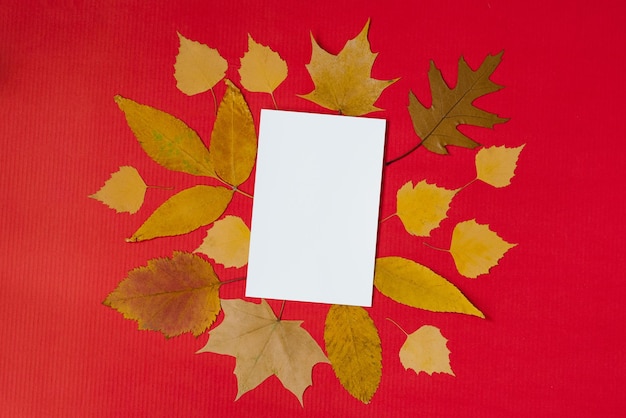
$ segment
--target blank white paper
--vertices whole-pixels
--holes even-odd
[[[269,110],[262,110],[261,114],[246,288],[246,297],[364,306],[371,306],[386,122],[378,119]]]

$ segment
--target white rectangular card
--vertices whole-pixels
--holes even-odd
[[[386,122],[378,119],[269,110],[262,110],[261,114],[246,290],[246,296],[272,299],[363,306],[371,306]]]

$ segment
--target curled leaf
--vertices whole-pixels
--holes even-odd
[[[237,377],[238,387],[237,399],[260,384],[272,375],[276,375],[283,385],[296,396],[302,405],[304,389],[312,385],[312,367],[318,363],[328,363],[328,360],[314,339],[300,326],[301,321],[278,320],[265,300],[258,304],[237,300],[223,300],[222,305],[225,317],[222,323],[209,332],[209,341],[198,353],[207,352],[229,355],[237,358],[234,372]]]
[[[206,45],[189,39],[178,33],[180,45],[174,66],[175,70],[174,76],[177,82],[177,88],[184,93],[190,96],[210,90],[224,77],[228,66],[227,62],[219,53],[216,49],[211,48]]]
[[[360,33],[353,39],[349,40],[341,51],[336,55],[332,55],[320,47],[311,34],[312,48],[312,54],[310,62],[306,67],[312,78],[315,88],[312,92],[300,96],[328,109],[336,110],[345,115],[360,116],[374,111],[383,110],[373,105],[384,89],[399,79],[379,80],[371,78],[371,70],[377,54],[371,52],[370,45],[367,37],[370,24],[369,20]]]
[[[450,252],[453,258],[459,273],[468,278],[475,278],[480,275],[488,273],[491,268],[495,266],[508,250],[516,245],[506,242],[490,229],[488,225],[483,225],[479,224],[474,220],[470,220],[459,223],[455,226],[452,237]]]
[[[105,183],[103,187],[94,194],[89,196],[105,204],[120,213],[125,212],[133,214],[139,210],[143,203],[147,186],[136,169],[131,166],[121,166],[117,172],[111,174],[111,176]]]
[[[182,191],[173,196],[162,204],[127,241],[134,242],[147,240],[159,237],[181,235],[213,222],[223,214],[233,195],[233,191],[227,188],[202,185],[198,185]]]
[[[179,119],[167,113],[149,106],[141,104],[118,95],[115,100],[119,107],[124,113],[128,124],[143,149],[155,162],[168,169],[198,176],[204,176],[215,177],[215,172],[211,163],[208,150],[196,132]]]
[[[447,213],[451,202],[457,191],[442,188],[433,184],[429,184],[425,181],[421,181],[413,187],[413,183],[409,182],[402,186],[397,193],[397,215],[401,220],[405,228],[411,235],[422,236],[428,236],[432,230],[438,227],[441,222],[447,217]]]
[[[436,312],[447,312],[467,314],[484,318],[484,314],[479,310],[451,283],[428,268],[411,260],[399,257],[383,257],[376,260],[374,283],[375,287],[383,294],[397,302],[413,307]]]
[[[210,146],[211,160],[217,174],[222,180],[233,186],[237,186],[244,182],[250,175],[256,159],[257,143],[257,138],[253,119],[248,106],[240,90],[230,81],[226,80],[227,90],[219,106],[216,120],[212,132]]]
[[[129,272],[127,278],[119,283],[118,287],[105,299],[104,304],[122,313],[125,318],[138,321],[139,329],[160,331],[167,337],[173,337],[188,332],[198,336],[211,326],[220,310],[219,288],[220,283],[211,265],[198,256],[182,252],[174,252],[172,258],[158,258],[149,260],[147,266],[137,268]]]
[[[375,325],[365,309],[355,306],[332,305],[326,318],[324,336],[327,353],[335,374],[345,389],[354,397],[364,403],[369,403],[379,385],[382,374],[382,359],[381,342]]]
[[[286,79],[288,71],[287,65],[277,52],[273,51],[270,47],[259,44],[248,34],[248,50],[241,59],[239,72],[241,79],[241,85],[247,90],[251,92],[260,92],[272,94],[277,87]]]
[[[525,144],[517,148],[495,147],[483,148],[476,153],[475,161],[478,179],[494,187],[500,188],[509,185],[512,178],[513,178],[519,156]]]
[[[201,245],[195,251],[206,255],[226,267],[234,267],[238,268],[247,264],[250,238],[250,230],[240,217],[233,216],[227,216],[223,219],[215,222],[211,228],[207,231],[207,234]]]

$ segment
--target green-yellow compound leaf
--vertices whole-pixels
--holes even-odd
[[[227,90],[219,106],[216,120],[212,132],[210,146],[210,152],[212,164],[219,178],[233,186],[237,186],[244,182],[250,175],[256,159],[257,143],[257,138],[252,116],[248,106],[240,90],[230,81],[226,80]]]
[[[413,307],[436,312],[448,312],[472,315],[484,318],[484,314],[479,310],[462,294],[460,290],[447,280],[426,267],[411,260],[399,257],[383,257],[376,260],[374,283],[376,288],[383,294],[397,302]]]
[[[197,337],[211,326],[220,311],[219,280],[210,264],[201,258],[192,254],[181,252],[174,252],[172,258],[157,258],[148,261],[147,266],[137,268],[129,272],[127,278],[119,283],[118,287],[105,299],[104,304],[122,313],[126,319],[137,320],[139,329],[160,331],[167,337],[173,337],[188,332]]]
[[[118,95],[115,100],[119,107],[124,113],[128,124],[143,149],[155,162],[168,169],[198,176],[216,177],[215,172],[211,163],[208,150],[196,132],[179,119],[167,113],[149,106],[141,104]]]
[[[382,358],[381,343],[376,326],[365,309],[355,306],[332,305],[326,318],[324,336],[327,354],[336,375],[344,388],[354,397],[364,403],[369,403],[379,385],[382,374]]]
[[[182,191],[173,196],[156,209],[153,213],[144,223],[127,241],[134,242],[147,240],[159,237],[180,235],[188,233],[202,226],[212,223],[222,215],[232,198],[233,191],[228,188],[203,185],[198,185]]]

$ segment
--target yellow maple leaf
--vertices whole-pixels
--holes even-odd
[[[248,256],[250,236],[250,230],[240,217],[232,216],[227,216],[223,219],[215,222],[212,227],[208,230],[205,238],[202,243],[194,252],[198,252],[206,255],[217,263],[222,264],[226,267],[234,267],[238,268],[244,266],[248,261]]]
[[[219,288],[221,284],[210,264],[199,257],[189,253],[175,252],[171,258],[160,258],[149,260],[146,266],[137,268],[129,272],[127,278],[119,283],[118,287],[105,299],[104,304],[122,313],[125,318],[138,321],[139,329],[160,331],[167,337],[173,337],[188,332],[198,336],[211,326],[220,310]]]
[[[241,85],[247,90],[253,92],[258,92],[269,93],[274,100],[273,91],[286,79],[288,72],[288,68],[286,63],[277,52],[274,51],[269,47],[258,43],[248,34],[248,50],[241,59],[239,72],[241,79]]]
[[[292,392],[302,404],[304,390],[312,384],[312,367],[318,363],[328,363],[328,360],[316,342],[301,326],[301,321],[278,320],[265,300],[258,304],[237,300],[222,300],[222,306],[225,317],[222,323],[209,332],[209,341],[198,353],[209,352],[233,356],[237,359],[234,372],[237,377],[238,387],[237,399],[260,384],[272,375],[276,375],[286,389]]]
[[[467,314],[484,318],[484,314],[473,305],[461,292],[458,288],[441,276],[426,267],[411,260],[399,257],[384,257],[376,259],[374,282],[375,287],[383,294],[397,302],[413,307],[436,312],[446,312]]]
[[[428,236],[433,229],[437,228],[446,217],[451,202],[458,190],[450,190],[430,184],[425,181],[421,181],[413,187],[413,183],[409,182],[403,185],[397,192],[397,214],[406,229],[411,235],[420,236]]]
[[[103,187],[94,194],[89,196],[105,204],[120,213],[125,212],[132,214],[136,213],[140,208],[144,201],[147,186],[136,169],[131,166],[121,166],[117,172],[111,174],[111,176],[105,183]]]
[[[464,276],[470,278],[475,278],[480,275],[488,273],[491,268],[497,264],[507,251],[516,245],[506,242],[494,232],[490,230],[488,225],[479,224],[474,220],[467,220],[456,225],[453,231],[450,252],[453,258],[458,271]]]
[[[240,90],[231,82],[226,80],[227,89],[218,109],[216,120],[213,128],[209,150],[212,164],[218,177],[231,186],[237,186],[244,182],[250,175],[256,159],[257,143],[256,132],[251,112]]]
[[[515,148],[497,147],[482,148],[475,156],[475,162],[477,173],[477,179],[498,188],[504,187],[510,184],[510,180],[513,178],[519,156],[525,144]]]
[[[332,305],[326,317],[324,333],[325,346],[334,372],[344,388],[354,397],[364,403],[369,403],[379,385],[382,374],[382,359],[381,342],[376,327],[365,309],[355,306]]]
[[[447,340],[441,333],[440,329],[434,326],[428,325],[424,325],[414,332],[410,334],[405,331],[394,321],[390,320],[408,337],[401,347],[399,353],[400,362],[406,370],[411,369],[417,373],[424,372],[430,375],[434,373],[446,373],[455,376],[451,368],[449,357],[450,351],[447,347]]]
[[[312,46],[312,54],[310,62],[306,67],[315,85],[315,89],[310,93],[300,96],[328,109],[335,110],[345,115],[357,116],[380,110],[374,104],[384,89],[399,79],[379,80],[371,78],[371,70],[377,54],[371,52],[370,45],[367,37],[370,23],[369,19],[361,32],[353,39],[349,40],[341,51],[336,55],[332,55],[320,47],[311,34]]]
[[[179,33],[178,34],[180,45],[174,66],[175,70],[174,76],[177,82],[177,88],[184,93],[190,96],[210,90],[224,77],[228,66],[227,62],[219,53],[216,49],[211,48],[204,44],[188,39]]]
[[[171,197],[158,207],[133,235],[126,241],[135,242],[147,240],[159,237],[181,235],[213,222],[221,216],[232,199],[233,191],[228,188],[203,185],[198,185],[179,192]]]

